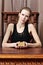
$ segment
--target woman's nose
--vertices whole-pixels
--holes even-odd
[[[23,16],[24,20],[26,16]]]

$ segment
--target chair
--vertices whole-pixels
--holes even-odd
[[[8,24],[11,23],[17,23],[18,17],[18,13],[20,12],[2,12],[2,41],[4,36],[4,35]],[[37,12],[32,12],[32,17],[31,15],[30,23],[32,23],[35,27],[38,33],[38,19],[39,13]]]

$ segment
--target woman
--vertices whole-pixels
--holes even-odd
[[[17,24],[10,23],[8,26],[7,30],[2,43],[2,47],[13,47],[18,48],[31,47],[41,47],[41,42],[38,36],[34,26],[32,25],[34,24],[29,24],[28,22],[30,17],[31,17],[32,12],[31,12],[30,8],[26,7],[25,7],[22,9],[21,10],[19,14],[19,18]],[[7,42],[10,36],[10,33],[12,33],[11,36],[11,43],[9,43]],[[19,43],[24,44],[24,46],[20,46],[19,44],[21,44]],[[35,40],[34,44],[32,40],[33,39]],[[23,43],[21,43],[21,42],[22,42]]]

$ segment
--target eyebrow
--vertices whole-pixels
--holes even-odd
[[[25,16],[30,17],[28,15]],[[24,15],[24,13],[21,14]]]

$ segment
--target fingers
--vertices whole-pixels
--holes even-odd
[[[20,43],[20,41],[15,43],[15,48],[19,48],[18,44]]]
[[[27,42],[23,41],[23,42],[18,41],[20,42],[16,42],[15,47],[16,48],[23,48],[28,47]]]
[[[24,41],[23,42],[25,45],[26,47],[28,43]]]

